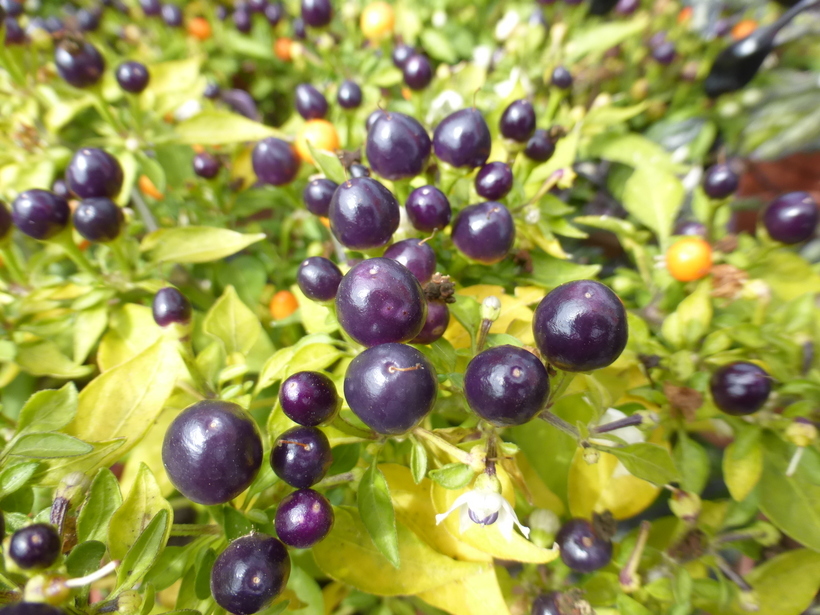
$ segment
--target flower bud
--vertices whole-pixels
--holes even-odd
[[[38,575],[31,578],[26,584],[24,589],[23,600],[26,602],[35,602],[46,603],[55,606],[59,606],[69,599],[71,592],[70,588],[66,584],[67,578],[59,575]]]
[[[675,490],[669,502],[669,506],[675,516],[687,523],[694,524],[697,520],[702,508],[701,498],[697,494],[680,490]]]
[[[488,491],[496,493],[501,493],[501,483],[495,474],[491,475],[486,472],[479,475],[475,480],[474,489],[484,491]]]
[[[800,417],[793,421],[787,428],[785,432],[785,436],[788,441],[799,447],[806,447],[812,444],[816,439],[818,435],[818,431],[815,425],[810,421],[804,418]]]

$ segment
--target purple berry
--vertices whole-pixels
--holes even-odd
[[[261,117],[255,102],[251,95],[246,91],[239,89],[230,89],[220,93],[221,100],[230,106],[233,111],[249,119],[259,122]]]
[[[7,16],[14,18],[21,16],[24,12],[24,8],[22,3],[15,0],[0,0],[0,6],[5,12]]]
[[[320,178],[311,181],[306,185],[303,191],[303,200],[308,210],[312,213],[318,216],[327,217],[329,212],[330,202],[334,193],[339,185],[327,178]]]
[[[246,9],[247,10],[236,9],[233,14],[232,17],[234,25],[239,32],[247,34],[252,30],[252,15],[250,11]]]
[[[355,82],[351,80],[345,80],[340,86],[337,92],[337,102],[342,108],[350,110],[358,108],[362,102],[362,91],[360,86]]]
[[[573,77],[567,68],[563,66],[558,66],[553,71],[551,78],[552,85],[560,89],[565,90],[571,88],[573,83]]]
[[[505,138],[522,143],[526,143],[534,134],[536,127],[536,119],[535,112],[531,103],[528,100],[520,99],[513,102],[506,108],[501,117],[499,124],[500,132]]]
[[[628,334],[626,311],[620,299],[607,286],[592,280],[577,280],[560,285],[549,292],[535,310],[533,321],[533,331],[536,343],[544,359],[557,369],[573,372],[586,372],[605,367],[611,364],[620,356],[626,345]]]
[[[99,82],[105,69],[105,62],[101,54],[92,44],[85,42],[80,43],[67,40],[57,46],[54,58],[58,73],[63,80],[77,88],[86,88]]]
[[[312,489],[301,489],[290,494],[281,501],[276,511],[275,520],[275,528],[278,536],[283,543],[292,548],[307,549],[325,538],[332,528],[334,520],[333,508],[325,497]]]
[[[280,139],[273,137],[269,137],[257,143],[252,154],[252,166],[258,178],[265,183],[276,186],[281,186],[291,183],[297,176],[300,165],[299,159],[290,144]]]
[[[57,195],[67,200],[73,197],[67,183],[64,179],[57,179],[53,182],[51,190]]]
[[[207,152],[200,152],[195,155],[192,161],[192,166],[195,174],[200,177],[207,179],[211,179],[217,176],[221,167],[221,164],[218,158]]]
[[[60,608],[41,602],[18,602],[5,605],[2,610],[3,615],[66,615],[66,611]]]
[[[340,405],[340,400],[333,381],[323,373],[312,371],[302,371],[291,375],[282,384],[279,391],[279,400],[283,411],[287,417],[300,425],[307,427],[316,427],[332,419],[335,415]]]
[[[369,114],[365,124],[368,133],[372,127],[375,123],[381,116],[387,113],[381,109],[376,109]]]
[[[174,287],[166,287],[159,290],[155,295],[152,304],[152,311],[154,320],[159,326],[164,327],[174,324],[186,324],[190,322],[192,314],[192,308],[190,303],[186,297]]]
[[[339,323],[345,332],[358,343],[368,347],[391,342],[408,342],[418,335],[426,320],[426,303],[421,286],[416,278],[406,267],[389,258],[373,258],[358,263],[342,279],[335,299]]]
[[[0,201],[0,240],[5,239],[10,233],[13,225],[12,216],[5,202]]]
[[[482,167],[475,179],[475,186],[477,194],[482,197],[489,200],[497,200],[502,198],[508,194],[512,187],[513,183],[513,176],[511,168],[506,164],[502,162],[491,162]]]
[[[649,48],[653,49],[666,42],[667,38],[667,33],[664,31],[658,31],[651,36],[648,42]]]
[[[301,0],[301,16],[305,23],[311,27],[320,28],[328,25],[332,19],[333,11],[330,0]]]
[[[205,87],[203,94],[204,97],[210,100],[215,100],[220,96],[221,90],[218,84],[214,82],[208,82]]]
[[[279,436],[272,445],[270,460],[271,466],[277,476],[291,486],[298,488],[307,488],[320,481],[325,475],[333,460],[330,444],[324,433],[315,427],[297,426],[286,431]]]
[[[44,21],[44,26],[46,30],[51,34],[55,34],[62,33],[65,28],[63,21],[59,18],[55,16],[48,16]]]
[[[527,143],[527,147],[524,148],[524,155],[531,160],[538,162],[545,162],[550,159],[555,152],[555,143],[550,135],[549,131],[539,128]]]
[[[422,54],[414,52],[404,63],[402,67],[403,76],[405,84],[412,90],[423,90],[429,85],[433,77],[433,68],[428,58]]]
[[[316,119],[321,119],[326,116],[328,109],[328,104],[326,98],[313,85],[304,83],[296,86],[295,91],[295,104],[297,111],[305,120]]]
[[[326,258],[315,256],[307,259],[300,264],[297,274],[297,282],[301,291],[310,299],[321,302],[331,301],[335,298],[338,288],[343,276],[336,264]]]
[[[781,196],[776,199],[768,206],[763,215],[763,223],[770,237],[775,240],[787,244],[794,244],[802,242],[812,237],[818,224],[818,206],[814,199],[807,192],[792,192]]]
[[[211,572],[210,585],[211,593],[216,603],[228,612],[237,615],[252,615],[264,609],[284,590],[290,574],[291,566],[290,559],[285,546],[277,539],[267,535],[253,533],[233,541],[216,559]]]
[[[8,544],[8,555],[18,567],[25,570],[47,568],[54,564],[61,552],[62,542],[58,533],[52,525],[42,523],[38,523],[21,528],[13,533]]]
[[[180,493],[194,502],[207,505],[222,504],[232,500],[248,488],[258,473],[263,455],[261,438],[255,422],[239,405],[230,402],[215,400],[202,400],[183,410],[171,423],[165,435],[162,448],[162,461],[171,482]]]
[[[267,0],[248,0],[248,6],[252,13],[263,13],[268,5]]]
[[[284,15],[284,8],[280,2],[271,2],[264,8],[264,14],[270,25],[275,27],[280,22]]]
[[[612,543],[600,537],[591,523],[584,519],[575,518],[568,521],[564,524],[556,536],[556,541],[559,546],[562,561],[571,569],[577,572],[588,573],[593,572],[607,565],[612,560]]]
[[[27,37],[24,29],[21,27],[16,19],[12,17],[6,17],[4,20],[6,30],[4,42],[6,46],[17,45],[22,45],[26,43]]]
[[[398,227],[400,219],[399,205],[394,196],[386,187],[374,179],[364,177],[349,179],[339,186],[332,196],[328,214],[332,232],[342,245],[353,250],[366,250],[383,246],[389,242]]]
[[[710,380],[710,390],[715,404],[722,412],[735,416],[751,415],[761,409],[768,399],[771,391],[771,377],[767,372],[757,365],[747,362],[736,362],[720,368],[712,376]]]
[[[436,300],[429,300],[427,306],[427,317],[421,332],[410,342],[414,344],[430,344],[436,341],[442,337],[447,329],[450,321],[450,313],[447,304],[442,301]]]
[[[106,151],[95,148],[82,148],[75,153],[65,171],[65,176],[71,190],[81,199],[97,197],[115,198],[120,192],[123,182],[123,170],[118,160]]]
[[[20,193],[12,203],[12,218],[15,226],[23,233],[35,239],[42,240],[50,239],[61,231],[67,226],[70,215],[70,210],[66,200],[49,191],[38,189],[32,189]]]
[[[398,44],[393,49],[391,57],[393,63],[395,67],[402,69],[407,61],[415,52],[411,46],[404,44]]]
[[[411,178],[423,172],[431,151],[431,140],[423,126],[412,117],[397,112],[390,112],[379,115],[368,132],[366,144],[366,152],[368,161],[375,172],[382,177],[392,181]]]
[[[529,421],[544,408],[549,394],[549,379],[547,371],[541,361],[528,351],[511,345],[504,345],[488,349],[475,356],[468,365],[464,377],[464,389],[467,401],[471,409],[482,418],[497,426],[521,425]]]
[[[160,0],[139,0],[139,4],[143,12],[147,16],[159,16],[162,10],[162,6]]]
[[[509,211],[503,204],[493,201],[489,201],[465,207],[457,216],[453,223],[451,237],[458,250],[471,259],[487,265],[499,262],[508,254],[513,245],[515,238],[515,228],[513,218]]]
[[[108,198],[104,197],[96,197],[82,200],[73,213],[73,225],[80,235],[89,241],[102,243],[111,242],[119,236],[124,222],[124,216],[121,208]]]
[[[121,88],[127,92],[137,94],[143,92],[146,88],[149,82],[150,76],[149,72],[145,65],[136,61],[127,61],[119,65],[116,71],[116,78]]]
[[[675,45],[670,41],[666,41],[651,49],[651,53],[654,60],[663,65],[671,65],[677,56]]]
[[[624,16],[628,16],[633,14],[637,10],[640,5],[640,0],[619,0],[615,6],[615,12],[619,15]]]
[[[366,166],[358,163],[352,163],[348,169],[349,173],[352,178],[365,177],[370,177],[371,173],[370,169]]]
[[[709,197],[716,199],[720,199],[725,198],[731,195],[738,189],[739,183],[739,179],[737,175],[728,164],[720,163],[714,165],[707,170],[704,176],[703,183],[704,190]]]
[[[99,10],[89,9],[79,9],[76,15],[77,24],[81,31],[86,32],[91,32],[96,31],[99,27],[101,14]]]
[[[673,233],[673,235],[706,237],[707,231],[705,225],[699,222],[692,220],[687,221],[682,221],[675,226]]]
[[[561,594],[557,592],[551,592],[546,594],[542,594],[536,597],[532,604],[531,615],[565,615],[560,609],[558,601]]]
[[[413,190],[408,197],[405,207],[408,217],[414,228],[423,232],[431,232],[445,228],[450,223],[451,215],[451,207],[446,195],[433,185],[426,185]]]
[[[361,421],[378,433],[392,435],[402,434],[413,428],[432,410],[437,394],[437,377],[433,366],[423,354],[411,346],[394,343],[386,343],[368,349],[355,357],[348,367],[344,382],[345,397],[351,409]]]
[[[399,262],[407,268],[419,281],[423,285],[430,281],[436,267],[436,258],[435,253],[429,245],[416,238],[411,238],[394,243],[385,252],[383,256]]]
[[[305,20],[301,17],[295,17],[292,22],[292,26],[294,35],[297,39],[303,40],[307,37],[306,31]]]
[[[164,22],[170,27],[177,28],[181,27],[183,23],[183,13],[181,8],[174,4],[166,4],[162,6],[161,12]]]
[[[481,113],[476,108],[467,108],[455,112],[448,116],[439,123],[434,132],[433,139],[433,149],[437,157],[444,162],[458,168],[473,168],[483,166],[489,156],[492,144],[492,138],[486,122]]]

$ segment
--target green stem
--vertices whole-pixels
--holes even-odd
[[[121,123],[112,112],[103,96],[101,86],[98,85],[88,89],[94,99],[95,106],[105,121],[111,125],[118,133],[123,133],[127,132],[126,128]]]
[[[354,470],[325,478],[311,488],[316,489],[320,489],[327,488],[350,482],[354,482],[360,478],[362,473],[361,469],[354,469]]]
[[[14,250],[14,248],[10,241],[0,246],[0,256],[2,256],[3,262],[13,281],[20,284],[25,283],[26,279],[25,273]]]
[[[5,585],[13,590],[20,588],[18,584],[12,581],[4,574],[0,572],[0,581]]]
[[[137,135],[142,140],[143,136],[142,132],[143,126],[143,122],[142,111],[140,107],[138,95],[127,95],[134,123],[134,127]]]
[[[26,87],[26,81],[25,74],[22,70],[13,54],[5,45],[0,45],[0,62],[8,71],[16,85],[22,88]],[[5,37],[5,26],[0,29],[0,36]]]
[[[462,463],[472,466],[474,461],[471,454],[458,448],[436,434],[421,427],[416,427],[412,433],[416,436],[423,439],[440,450],[450,455]]]
[[[171,528],[171,536],[175,536],[179,537],[186,536],[219,535],[223,532],[220,526],[213,524],[173,524]]]
[[[580,434],[576,428],[556,415],[545,409],[538,416],[538,417],[554,427],[566,433],[576,439],[576,440],[580,438]]]
[[[70,226],[51,239],[45,242],[52,243],[59,246],[81,271],[88,274],[96,277],[98,274],[87,258],[74,242],[72,236]]]
[[[119,237],[108,245],[119,269],[125,274],[128,279],[131,275],[131,267],[124,249],[122,237]]]

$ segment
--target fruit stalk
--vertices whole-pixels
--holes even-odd
[[[416,436],[426,440],[431,444],[443,452],[447,453],[458,461],[467,465],[473,466],[475,460],[471,454],[456,447],[434,433],[418,426],[412,433]]]
[[[619,574],[619,582],[624,591],[630,593],[636,590],[640,587],[640,577],[637,572],[643,552],[647,543],[651,526],[649,521],[644,520],[641,523],[637,541],[625,565]]]
[[[580,438],[580,432],[573,426],[545,408],[538,416],[542,420],[566,433],[576,439]]]
[[[87,258],[74,242],[69,226],[64,231],[60,233],[47,242],[57,244],[82,272],[96,277],[98,274]]]

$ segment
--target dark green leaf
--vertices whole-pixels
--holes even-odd
[[[97,474],[92,482],[87,499],[79,515],[77,522],[77,533],[79,542],[91,540],[105,541],[108,537],[108,528],[111,517],[122,503],[122,497],[117,479],[110,470],[103,468]]]
[[[202,557],[198,567],[195,585],[195,593],[198,599],[204,600],[211,596],[210,587],[210,579],[211,573],[216,557],[216,552],[212,549],[207,549]]]
[[[252,522],[240,512],[231,507],[224,507],[224,522],[223,526],[227,540],[232,540],[245,535],[251,532],[253,528]]]
[[[448,489],[460,489],[466,486],[474,478],[475,473],[471,467],[466,464],[460,463],[452,463],[446,465],[441,468],[430,470],[428,474],[431,479]]]
[[[74,383],[70,382],[58,390],[44,390],[34,393],[29,399],[21,410],[17,422],[17,434],[39,431],[55,431],[71,422],[77,412],[78,396]]]
[[[708,455],[703,447],[688,436],[685,432],[681,431],[674,450],[675,462],[681,473],[681,487],[687,491],[700,494],[708,481],[710,468]]]
[[[413,478],[416,484],[420,483],[424,478],[427,472],[428,459],[426,449],[422,443],[413,438],[410,461],[410,467]]]
[[[118,587],[124,589],[132,588],[143,579],[142,578],[151,567],[164,546],[166,530],[169,523],[169,512],[164,509],[158,512],[149,523],[136,541],[126,554],[121,563],[118,573]]]
[[[26,462],[8,466],[0,473],[0,499],[8,495],[23,487],[36,471],[40,464],[36,462]]]
[[[658,445],[645,442],[641,442],[621,447],[609,447],[600,449],[615,455],[632,475],[657,485],[662,486],[678,479],[678,472],[668,450]]]
[[[378,549],[397,569],[400,565],[395,514],[389,492],[387,481],[375,462],[365,471],[359,485],[357,500],[359,513],[364,524],[373,542]]]
[[[44,459],[79,456],[92,452],[93,447],[89,444],[71,436],[54,432],[56,433],[30,433],[23,436],[14,443],[8,454],[31,458]]]

